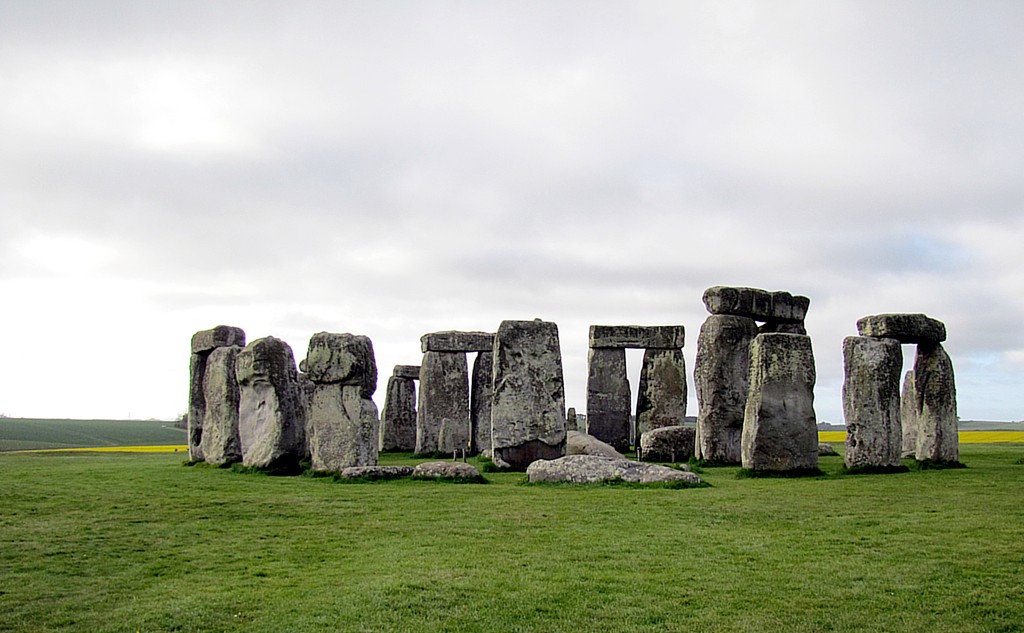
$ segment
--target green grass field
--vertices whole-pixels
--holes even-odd
[[[561,631],[845,631],[1024,632],[1024,446],[972,444],[960,447],[967,469],[842,477],[840,456],[822,459],[828,477],[812,479],[737,479],[735,468],[707,468],[702,475],[713,487],[685,490],[521,485],[522,474],[487,474],[489,485],[457,485],[410,481],[350,485],[308,477],[275,478],[201,466],[184,468],[179,454],[20,453],[0,454],[0,631]],[[407,456],[385,456],[385,463],[413,463]]]
[[[175,428],[172,422],[145,420],[66,420],[44,419],[0,418],[0,451],[76,448],[87,447],[170,445],[187,444],[187,435],[183,429]]]

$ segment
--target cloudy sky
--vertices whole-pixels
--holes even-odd
[[[1012,1],[604,2],[208,2],[0,0],[0,329],[0,414],[28,417],[172,418],[186,410],[191,333],[223,323],[244,328],[250,340],[271,334],[287,340],[300,360],[314,331],[354,332],[371,336],[383,377],[397,364],[418,364],[421,334],[450,329],[494,331],[501,320],[542,318],[559,323],[568,405],[584,410],[589,324],[684,324],[691,371],[707,286],[725,284],[786,290],[812,298],[807,323],[817,362],[816,409],[821,420],[841,422],[842,342],[862,315],[884,312],[924,312],[947,323],[963,419],[1024,419],[1024,38],[1024,4]],[[641,356],[632,354],[630,364],[635,382]],[[698,410],[692,387],[688,413]],[[384,379],[374,399],[383,405]]]

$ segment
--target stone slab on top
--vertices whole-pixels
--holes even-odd
[[[875,338],[888,338],[895,339],[905,344],[934,343],[940,343],[946,340],[946,328],[942,322],[919,313],[892,313],[866,316],[857,321],[857,328],[860,336]]]
[[[459,352],[463,353],[476,352],[489,352],[493,350],[493,346],[495,334],[481,332],[444,331],[426,334],[421,337],[421,352]]]
[[[748,317],[759,321],[788,322],[798,323],[804,321],[810,302],[809,298],[782,291],[768,291],[754,288],[740,287],[715,286],[707,289],[703,295],[703,301],[710,314],[721,314]]]
[[[393,376],[397,378],[412,379],[418,380],[420,375],[420,365],[395,365],[393,372]]]
[[[631,325],[591,325],[589,333],[589,347],[595,349],[623,349],[627,348],[642,349],[680,349],[684,347],[685,339],[685,328],[681,325],[647,326]]]
[[[245,333],[241,328],[223,325],[219,325],[211,329],[196,332],[191,339],[191,353],[199,353],[208,352],[219,347],[228,347],[232,346],[245,347]]]

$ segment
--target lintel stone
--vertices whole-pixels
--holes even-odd
[[[591,325],[590,330],[590,348],[597,349],[623,349],[627,348],[650,349],[680,349],[684,347],[685,339],[685,328],[681,325],[647,326],[631,325]]]
[[[413,365],[396,365],[393,372],[393,376],[397,378],[412,379],[419,380],[420,370],[420,365],[411,366]]]
[[[191,353],[200,353],[209,352],[219,347],[227,347],[232,346],[245,347],[245,333],[241,328],[223,325],[219,325],[211,329],[196,332],[191,339]]]
[[[804,321],[811,300],[805,296],[794,295],[784,291],[769,291],[753,288],[739,287],[715,286],[707,289],[703,295],[703,301],[709,313],[749,317],[759,321],[790,322],[798,323]]]
[[[493,351],[494,333],[476,332],[445,331],[425,334],[421,338],[421,352],[459,352],[463,353],[474,352],[488,352]]]
[[[895,339],[905,344],[940,343],[946,340],[946,328],[942,322],[919,313],[897,313],[865,316],[857,321],[857,326],[859,335],[872,338],[890,338]]]

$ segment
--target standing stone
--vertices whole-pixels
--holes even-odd
[[[191,343],[189,405],[187,424],[188,447],[190,460],[199,461],[204,460],[203,443],[202,439],[207,406],[204,382],[208,357],[218,347],[243,347],[245,343],[245,332],[240,328],[231,326],[219,325],[211,329],[199,331],[192,336]],[[214,406],[220,407],[220,403],[214,403]]]
[[[843,387],[843,408],[847,432],[845,462],[847,468],[866,467],[900,467],[902,440],[900,420],[900,374],[902,370],[902,348],[897,340],[850,336],[845,339],[843,345],[845,381]]]
[[[643,433],[658,428],[683,425],[686,416],[687,394],[685,359],[681,349],[647,349],[644,355],[640,378],[636,414],[636,430],[634,436],[638,442]]]
[[[416,446],[416,390],[414,380],[400,376],[396,374],[389,378],[383,410],[380,417],[380,451],[414,451]]]
[[[238,425],[239,407],[239,389],[235,373],[236,358],[242,348],[237,346],[215,348],[206,359],[206,368],[203,382],[204,398],[206,405],[201,443],[203,457],[208,464],[224,464],[242,461],[242,456]]]
[[[780,471],[814,469],[818,468],[818,438],[815,413],[813,407],[813,390],[815,382],[815,368],[810,336],[792,334],[772,333],[755,336],[750,348],[750,371],[749,390],[745,411],[741,447],[743,468],[756,471]]]
[[[614,447],[617,451],[624,452],[629,450],[631,394],[630,386],[628,381],[625,348],[590,348],[588,358],[587,404],[587,420],[586,433]]]
[[[568,407],[566,416],[567,422],[567,431],[579,431],[578,426],[578,419],[575,407]]]
[[[493,392],[493,352],[478,352],[473,367],[470,403],[470,415],[473,440],[471,450],[476,453],[491,449],[491,403]]]
[[[906,372],[903,384],[900,407],[902,435],[902,457],[914,457],[916,449],[918,430],[917,398],[913,369]]]
[[[494,390],[492,404],[492,443],[494,456],[515,467],[523,468],[538,459],[554,459],[565,455],[566,428],[564,386],[558,330],[556,323],[538,320],[532,321],[505,321],[501,323],[494,342]]]
[[[958,462],[958,420],[954,374],[951,360],[941,344],[937,343],[929,344],[923,343],[918,345],[914,368],[918,432],[915,454],[916,460],[949,463]]]
[[[752,318],[724,315],[710,315],[702,326],[698,340],[694,373],[698,410],[696,433],[695,456],[706,461],[727,464],[739,464],[741,460],[741,443],[744,416],[749,384],[749,345],[757,333],[757,325]]]
[[[300,462],[306,454],[304,413],[293,352],[286,342],[273,337],[265,337],[251,342],[237,354],[235,370],[240,392],[239,415],[239,434],[244,465],[257,468],[284,471],[298,471]]]
[[[465,352],[424,352],[420,373],[419,400],[417,409],[416,442],[415,453],[423,455],[439,452],[450,453],[457,450],[466,448],[470,435],[469,390],[468,367]]]

